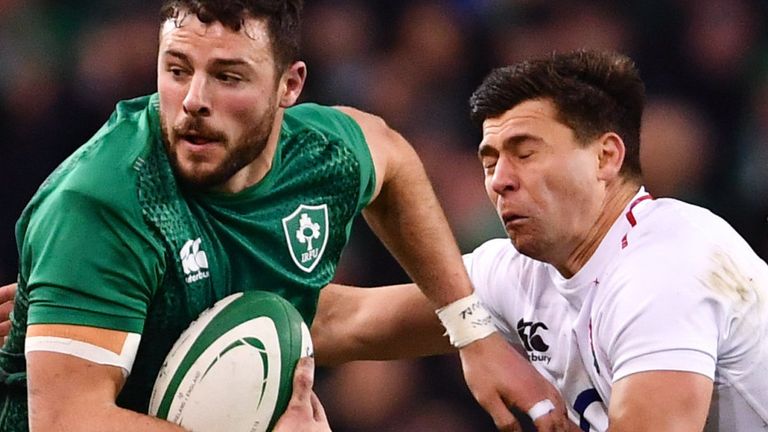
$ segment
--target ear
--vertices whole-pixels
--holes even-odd
[[[619,172],[623,164],[625,153],[625,146],[620,136],[613,132],[607,132],[598,139],[598,178],[601,180],[612,180],[619,176]]]
[[[284,71],[279,84],[279,106],[283,108],[289,107],[296,103],[303,89],[307,73],[307,68],[305,63],[301,61],[297,61]]]

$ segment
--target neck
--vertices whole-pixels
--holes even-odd
[[[593,255],[610,229],[626,207],[639,190],[639,186],[633,182],[621,181],[607,187],[606,196],[603,202],[597,219],[587,232],[583,241],[577,245],[562,266],[555,266],[564,277],[569,278],[576,274],[588,261]]]
[[[218,191],[233,194],[241,191],[260,182],[267,174],[271,169],[280,135],[283,118],[284,109],[280,108],[276,113],[270,134],[265,147],[260,155],[248,165],[244,167],[217,189]]]

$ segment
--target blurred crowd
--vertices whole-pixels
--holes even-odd
[[[302,100],[355,106],[382,116],[412,143],[421,156],[463,251],[468,252],[487,238],[504,235],[482,188],[482,171],[475,154],[481,131],[469,121],[467,98],[490,68],[559,50],[594,48],[620,50],[635,59],[647,86],[648,99],[643,128],[642,162],[648,188],[656,197],[677,197],[705,206],[729,221],[766,260],[768,256],[768,67],[768,2],[757,0],[648,0],[627,2],[531,0],[318,0],[306,2],[303,55],[309,66],[309,78]],[[118,100],[154,92],[159,2],[131,0],[0,0],[0,177],[0,283],[16,278],[15,221],[34,191],[56,165],[92,135],[107,118]],[[415,361],[361,362],[318,372],[318,391],[336,431],[485,431],[493,426],[465,389],[456,355]],[[408,281],[406,275],[362,223],[357,224],[337,277],[340,282],[367,286]]]

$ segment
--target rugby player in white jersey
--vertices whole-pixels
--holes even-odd
[[[478,152],[484,169],[486,190],[510,238],[489,241],[464,258],[477,293],[508,340],[526,350],[532,364],[562,392],[572,419],[585,431],[691,431],[754,432],[768,429],[768,266],[725,221],[705,209],[673,199],[655,199],[643,188],[639,157],[639,140],[645,88],[632,61],[619,54],[581,51],[550,56],[493,71],[471,98],[472,114],[484,131]],[[440,326],[414,285],[362,290],[334,286],[322,295],[314,340],[317,346],[333,342],[337,362],[367,346],[372,359],[440,353]]]

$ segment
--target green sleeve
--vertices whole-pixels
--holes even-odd
[[[28,324],[68,324],[85,325],[137,333],[142,332],[149,302],[161,281],[164,263],[162,249],[144,224],[140,211],[129,206],[109,203],[88,194],[71,190],[60,190],[47,197],[30,217],[24,237],[19,239],[23,277],[27,282],[30,302]]]
[[[341,111],[333,109],[336,114],[340,128],[344,135],[343,138],[348,144],[351,150],[355,153],[360,164],[360,174],[361,178],[360,185],[359,201],[357,210],[360,211],[370,203],[376,186],[376,175],[369,147],[362,130],[359,125],[352,117]]]
[[[290,109],[305,123],[316,129],[321,131],[327,136],[335,137],[345,144],[355,156],[359,163],[360,171],[360,185],[357,210],[358,212],[368,205],[375,190],[376,182],[376,175],[371,154],[366,140],[361,128],[353,118],[338,109],[311,103],[304,103]]]

